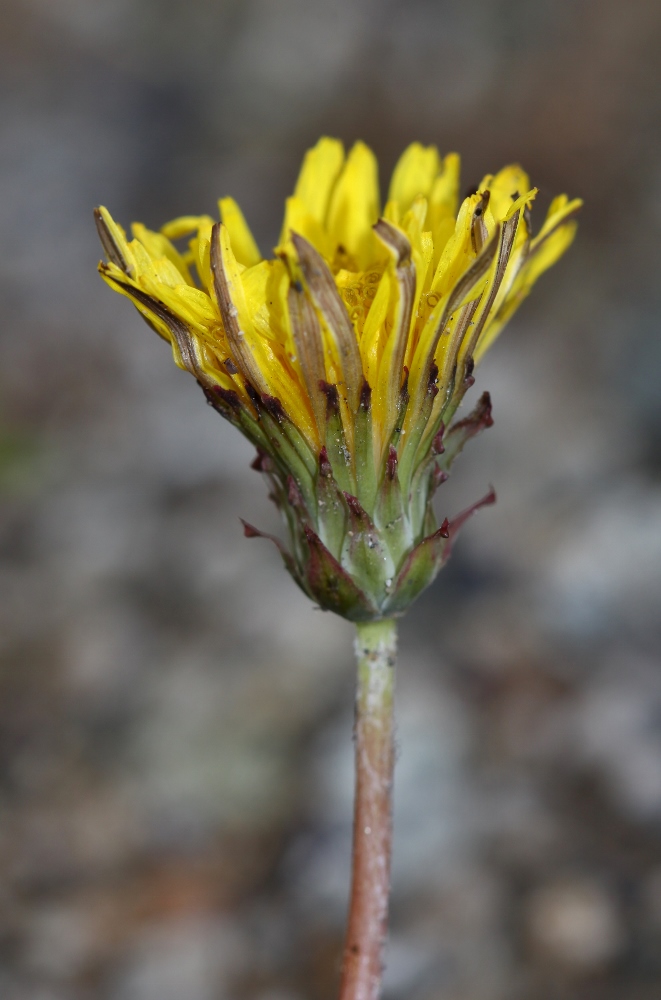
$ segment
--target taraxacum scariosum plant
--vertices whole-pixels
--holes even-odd
[[[556,197],[539,232],[533,236],[529,214],[536,191],[519,165],[485,176],[475,192],[459,203],[459,157],[413,143],[398,161],[381,212],[376,158],[364,143],[356,143],[347,156],[340,141],[324,138],[306,154],[293,196],[287,199],[280,241],[272,258],[263,258],[237,204],[230,198],[220,199],[220,223],[205,215],[177,218],[156,233],[134,223],[130,240],[104,207],[95,214],[107,260],[99,268],[108,285],[130,298],[150,326],[172,346],[175,362],[195,376],[210,403],[258,448],[254,466],[265,478],[287,526],[288,546],[274,539],[293,578],[314,602],[358,624],[357,779],[353,885],[342,989],[343,1000],[377,997],[386,914],[390,845],[390,779],[392,768],[392,676],[395,646],[394,621],[434,578],[448,556],[456,531],[474,510],[495,500],[493,491],[453,519],[437,522],[432,500],[466,441],[492,422],[489,396],[485,392],[470,415],[453,423],[454,414],[474,379],[473,369],[540,276],[571,245],[580,201]],[[262,533],[245,523],[249,537]],[[172,241],[187,240],[183,251]]]

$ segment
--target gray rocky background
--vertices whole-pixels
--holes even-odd
[[[400,150],[414,138],[463,152],[466,188],[507,161],[521,160],[541,189],[541,204],[560,190],[586,198],[578,242],[539,287],[478,373],[478,390],[492,390],[496,425],[468,450],[440,498],[443,512],[453,512],[494,482],[500,501],[468,526],[448,568],[402,624],[394,890],[385,1000],[657,1000],[661,994],[661,262],[661,6],[657,0],[333,0],[5,0],[0,13],[2,261],[0,265],[0,996],[5,1000],[328,1000],[335,995],[348,883],[352,700],[351,628],[307,605],[264,542],[243,540],[238,518],[277,528],[246,444],[207,408],[193,380],[173,367],[168,351],[94,273],[99,254],[90,208],[102,201],[126,224],[136,217],[155,227],[177,214],[213,211],[218,195],[238,197],[264,249],[273,245],[302,152],[322,133],[367,140],[379,154],[385,181]]]

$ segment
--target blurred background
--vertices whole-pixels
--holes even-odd
[[[238,517],[278,530],[247,444],[205,405],[198,388],[124,300],[110,293],[94,271],[100,254],[90,210],[104,202],[125,225],[138,218],[154,228],[178,214],[214,212],[218,196],[236,196],[266,253],[277,240],[284,196],[291,191],[302,154],[322,134],[368,141],[380,157],[383,187],[400,151],[414,139],[463,153],[465,189],[505,163],[520,159],[541,189],[541,206],[562,190],[586,200],[577,243],[542,281],[478,373],[477,389],[493,393],[495,426],[469,447],[438,500],[449,515],[495,484],[500,501],[467,526],[448,567],[403,623],[399,680],[394,888],[385,1000],[657,1000],[661,993],[661,258],[661,6],[657,0],[334,0],[5,0],[0,14],[2,294],[0,350],[0,997],[9,1000],[328,1000],[336,995],[348,885],[352,783],[352,629],[306,603],[267,544],[243,539]]]

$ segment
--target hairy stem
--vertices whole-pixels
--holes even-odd
[[[356,773],[353,838],[352,879],[347,935],[344,952],[340,1000],[377,1000],[380,993],[383,951],[387,929],[392,827],[392,782],[394,758],[393,737],[393,699],[396,650],[396,625],[392,619],[358,625],[355,646],[358,663],[355,726],[355,751]]]

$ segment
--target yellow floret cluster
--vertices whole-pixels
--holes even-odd
[[[369,147],[359,142],[346,154],[340,141],[324,137],[306,155],[293,195],[287,199],[280,241],[271,258],[263,258],[239,207],[231,197],[219,200],[220,224],[207,215],[179,217],[155,232],[135,222],[131,240],[103,207],[97,217],[108,260],[99,267],[109,285],[129,297],[151,326],[172,344],[176,364],[191,371],[204,385],[235,393],[247,409],[254,409],[254,394],[275,399],[315,452],[325,443],[326,399],[322,383],[337,387],[345,437],[350,449],[362,382],[371,387],[374,458],[384,455],[401,412],[400,397],[404,383],[410,400],[402,428],[406,433],[415,423],[431,376],[439,388],[428,423],[431,432],[443,410],[452,409],[457,390],[542,273],[555,262],[572,241],[579,201],[557,196],[536,236],[531,232],[530,209],[536,193],[523,169],[513,165],[482,179],[476,191],[459,202],[459,157],[413,143],[395,166],[384,208],[380,203],[377,162]]]

